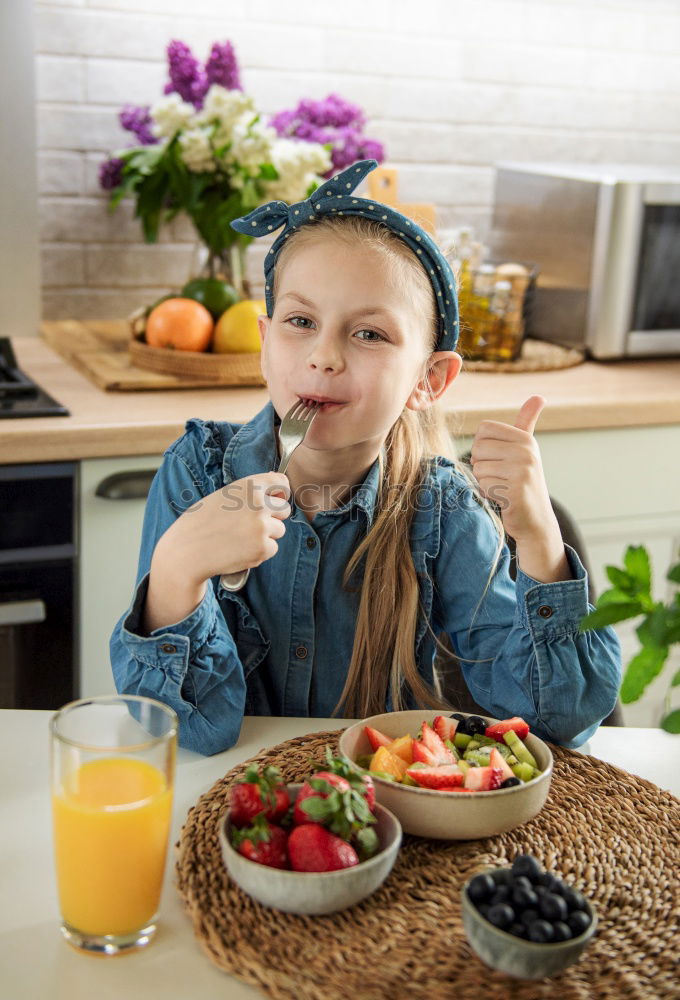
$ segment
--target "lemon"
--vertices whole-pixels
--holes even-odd
[[[212,348],[214,353],[256,353],[260,351],[261,343],[257,319],[258,315],[266,315],[266,305],[264,301],[247,299],[233,305],[224,312],[216,324]]]

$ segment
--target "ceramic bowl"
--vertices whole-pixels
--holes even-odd
[[[468,897],[466,883],[461,894],[463,924],[470,945],[482,961],[492,969],[520,979],[539,979],[556,975],[577,961],[596,931],[597,921],[596,913],[587,901],[587,911],[591,918],[591,925],[579,936],[563,942],[542,944],[533,942],[510,934],[487,921]]]
[[[423,837],[447,840],[477,839],[494,836],[517,827],[533,818],[544,805],[551,784],[553,757],[548,745],[530,733],[525,744],[535,758],[542,773],[531,781],[509,788],[471,794],[458,794],[413,787],[373,776],[377,801],[388,808],[399,820],[404,832]],[[431,723],[435,711],[426,709],[382,714],[365,719],[345,730],[340,737],[339,752],[353,762],[361,755],[372,753],[364,727],[368,725],[391,737],[417,733],[423,720]],[[498,720],[486,717],[490,724]]]
[[[232,847],[229,837],[230,827],[228,813],[221,817],[219,825],[219,836],[224,863],[231,877],[241,889],[265,906],[296,914],[328,914],[350,907],[372,894],[387,878],[396,860],[402,837],[402,831],[399,821],[386,807],[376,803],[375,811],[376,821],[375,828],[381,848],[376,855],[354,867],[330,872],[299,872],[268,867],[246,859]],[[288,789],[291,801],[295,800],[302,784],[289,784]]]

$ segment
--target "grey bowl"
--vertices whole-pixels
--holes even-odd
[[[597,916],[587,899],[587,910],[591,918],[591,925],[579,936],[567,941],[543,944],[530,941],[514,936],[495,926],[485,919],[468,897],[467,882],[461,892],[463,924],[469,943],[482,961],[491,968],[519,979],[535,980],[556,975],[577,961],[596,932]]]
[[[351,868],[329,872],[300,872],[271,868],[251,861],[241,855],[232,847],[229,837],[230,826],[228,812],[221,816],[219,824],[219,836],[224,863],[231,877],[241,889],[265,906],[292,913],[317,915],[333,913],[356,904],[373,893],[387,878],[396,860],[402,837],[401,824],[387,808],[376,803],[375,811],[376,821],[375,828],[381,850],[371,858]],[[291,800],[295,800],[302,784],[287,785]]]

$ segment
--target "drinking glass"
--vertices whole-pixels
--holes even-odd
[[[176,714],[164,704],[146,697],[120,695],[84,699],[64,705],[51,719],[51,787],[55,858],[62,931],[69,943],[85,952],[114,956],[146,945],[155,934],[171,821],[178,722]]]

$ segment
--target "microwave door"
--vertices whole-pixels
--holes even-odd
[[[677,353],[680,333],[680,185],[656,185],[647,185],[642,211],[637,277],[628,342],[628,353],[635,355],[663,354],[673,350]]]

